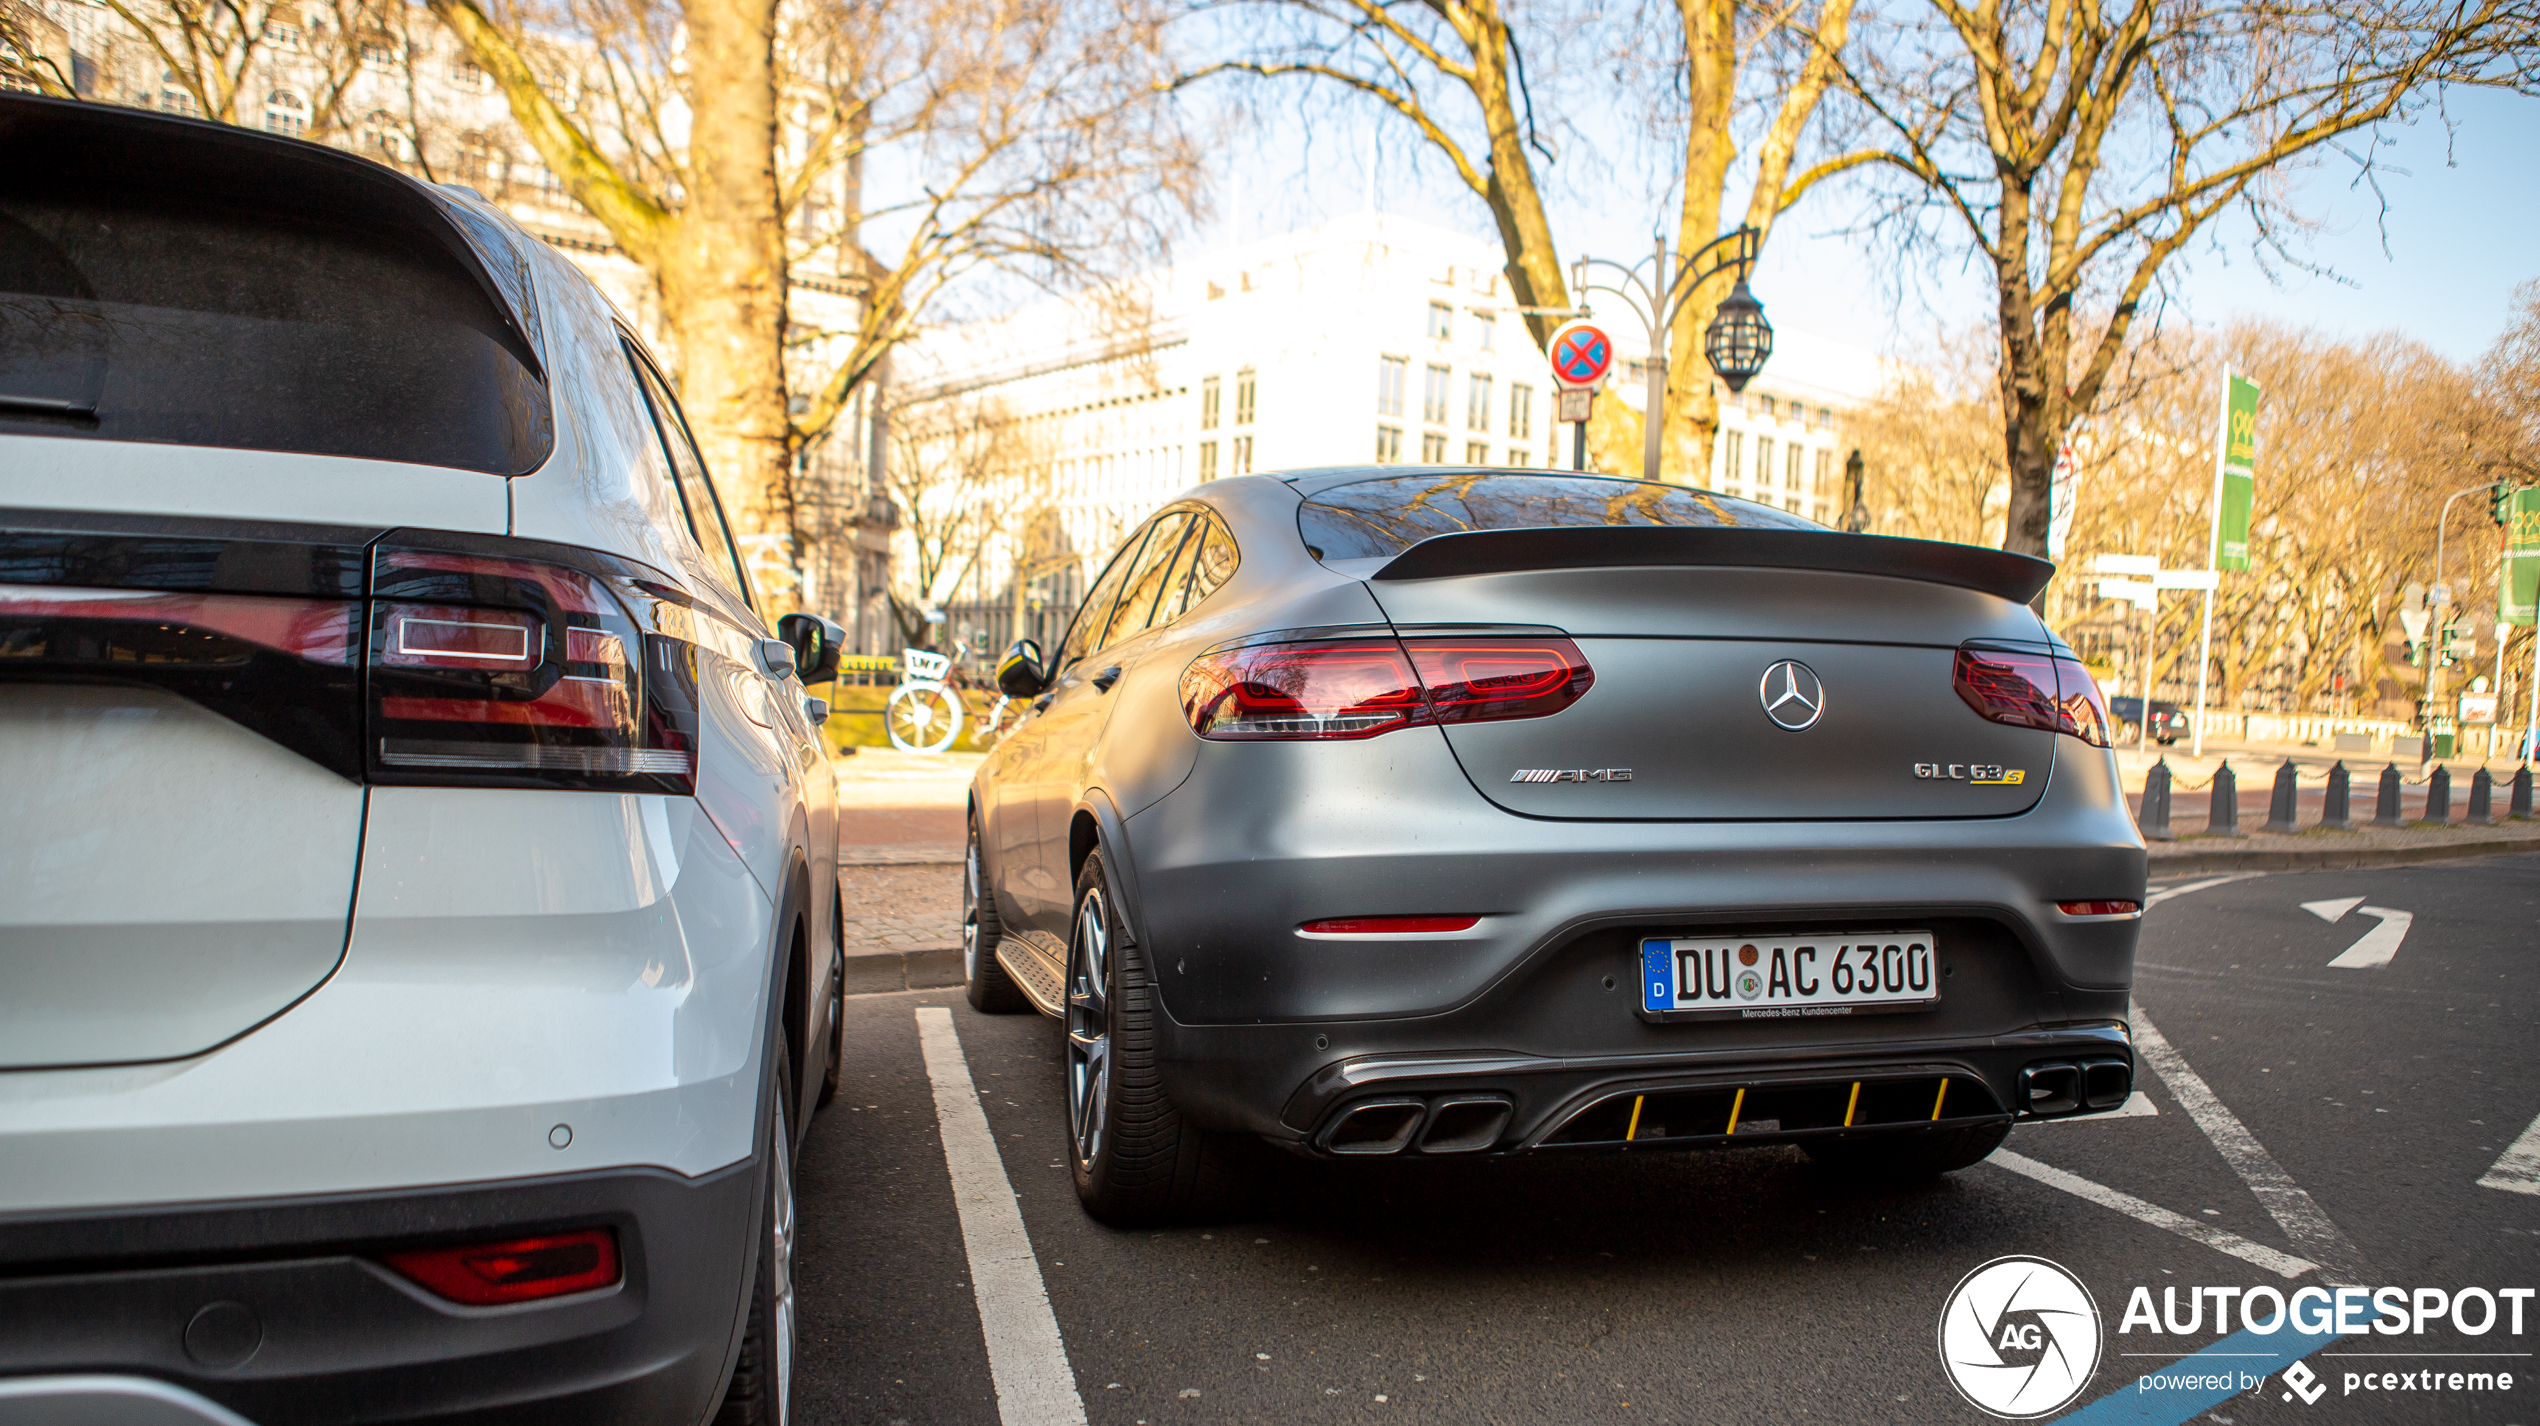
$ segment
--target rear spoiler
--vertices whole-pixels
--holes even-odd
[[[1390,581],[1534,570],[1652,566],[1719,566],[1814,570],[1894,577],[1965,588],[2024,604],[2036,597],[2056,571],[2051,562],[1980,546],[1837,532],[1673,526],[1595,526],[1459,532],[1434,536],[1412,545],[1370,577]]]

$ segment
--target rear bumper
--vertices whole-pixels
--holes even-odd
[[[224,1417],[182,1414],[188,1394],[263,1426],[296,1423],[467,1421],[695,1423],[713,1409],[734,1353],[760,1198],[755,1160],[696,1179],[643,1168],[409,1192],[0,1217],[0,1382],[21,1402],[123,1401],[176,1422]],[[475,1309],[443,1301],[380,1265],[377,1255],[396,1247],[591,1226],[615,1229],[624,1273],[615,1286],[544,1302]],[[216,1303],[225,1333],[188,1329]],[[136,1377],[174,1389],[153,1395],[128,1385]],[[115,1412],[97,1419],[158,1419]]]

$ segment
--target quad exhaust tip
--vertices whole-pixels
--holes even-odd
[[[1513,1107],[1509,1100],[1496,1096],[1450,1095],[1431,1100],[1407,1096],[1369,1100],[1348,1107],[1337,1116],[1321,1138],[1324,1151],[1340,1156],[1382,1156],[1399,1154],[1417,1144],[1417,1152],[1424,1155],[1446,1155],[1481,1152],[1494,1146],[1507,1126]]]
[[[2112,1110],[2122,1105],[2132,1092],[2132,1068],[2127,1061],[2110,1059],[2081,1062],[2048,1062],[2025,1067],[2019,1074],[2019,1097],[2022,1109],[2036,1117],[2053,1117],[2081,1112]]]

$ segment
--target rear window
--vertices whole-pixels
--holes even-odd
[[[546,393],[525,344],[435,223],[423,195],[377,194],[393,174],[343,176],[284,152],[277,167],[231,143],[208,155],[190,183],[131,150],[133,133],[46,135],[75,140],[50,161],[18,162],[44,150],[23,148],[0,171],[0,432],[360,457],[516,475],[536,468],[552,444]],[[175,149],[204,143],[182,126],[164,125]]]
[[[1826,527],[1794,514],[1733,497],[1671,485],[1588,476],[1470,471],[1380,478],[1334,487],[1309,498],[1299,510],[1300,533],[1315,558],[1326,560],[1391,557],[1432,536],[1474,531],[1635,525],[1823,531]]]

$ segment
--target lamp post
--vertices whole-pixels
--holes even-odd
[[[1660,480],[1664,396],[1667,378],[1667,342],[1683,305],[1705,281],[1733,267],[1738,276],[1730,295],[1721,302],[1705,332],[1704,351],[1709,364],[1732,393],[1741,392],[1771,355],[1773,334],[1762,307],[1747,286],[1747,275],[1760,254],[1761,231],[1745,225],[1685,255],[1672,255],[1663,236],[1657,239],[1654,259],[1628,266],[1614,261],[1581,257],[1572,266],[1574,299],[1584,307],[1588,290],[1617,295],[1644,323],[1648,336],[1648,394],[1644,422],[1644,480]],[[1615,278],[1591,284],[1587,273],[1595,267],[1611,269]]]

